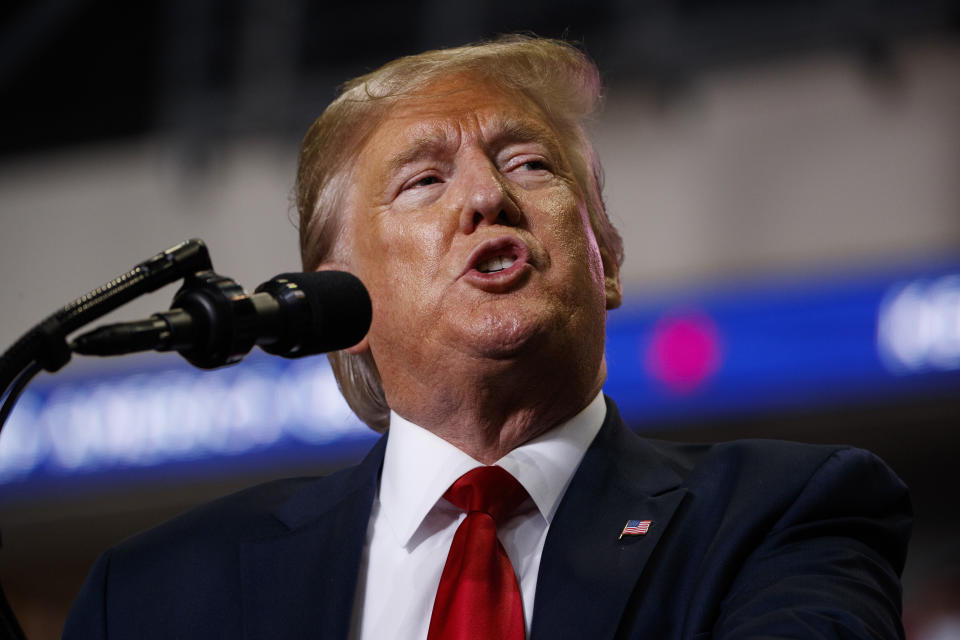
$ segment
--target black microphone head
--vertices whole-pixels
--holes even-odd
[[[351,274],[340,271],[319,271],[280,274],[257,288],[256,292],[267,292],[277,300],[287,328],[280,340],[260,347],[266,352],[286,357],[299,357],[343,349],[358,343],[366,334],[371,323],[372,309],[369,294],[360,280]]]

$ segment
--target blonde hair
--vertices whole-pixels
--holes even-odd
[[[300,223],[299,230],[303,269],[310,272],[326,261],[335,260],[349,264],[349,256],[342,255],[345,243],[339,242],[343,231],[342,215],[354,160],[380,122],[397,101],[441,78],[469,75],[534,101],[558,134],[586,201],[591,224],[601,251],[618,264],[623,262],[622,240],[606,214],[602,196],[603,170],[584,129],[585,121],[597,110],[601,97],[600,75],[592,60],[573,46],[562,41],[522,36],[506,36],[494,41],[434,51],[398,58],[372,72],[347,82],[339,95],[315,121],[304,138],[299,155],[295,191]],[[370,354],[352,355],[340,350],[328,356],[342,394],[357,416],[376,431],[384,431],[389,423],[389,410],[374,359]]]

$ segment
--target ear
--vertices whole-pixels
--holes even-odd
[[[600,252],[604,273],[606,304],[606,309],[610,310],[618,308],[622,302],[622,289],[619,272],[619,266],[615,258],[604,248],[600,248]]]
[[[354,345],[343,350],[352,355],[361,355],[369,350],[368,336],[367,338],[366,334],[361,341]]]

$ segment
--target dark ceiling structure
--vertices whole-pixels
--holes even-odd
[[[398,55],[485,39],[501,33],[526,32],[576,41],[597,60],[609,84],[637,83],[668,99],[704,70],[820,51],[843,51],[860,58],[868,72],[895,77],[897,43],[912,37],[940,34],[955,38],[960,30],[960,0],[847,0],[841,1],[769,0],[650,0],[631,3],[625,0],[464,0],[460,2],[363,0],[335,3],[306,0],[146,0],[138,3],[113,0],[20,0],[6,3],[0,14],[0,96],[4,114],[0,131],[0,154],[8,155],[154,133],[178,134],[197,152],[226,137],[253,133],[297,137],[336,92],[337,84]]]

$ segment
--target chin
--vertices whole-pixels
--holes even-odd
[[[504,314],[484,314],[461,329],[462,333],[458,340],[476,357],[495,359],[510,359],[522,354],[526,350],[532,348],[546,332],[544,325],[541,321],[518,314]]]

